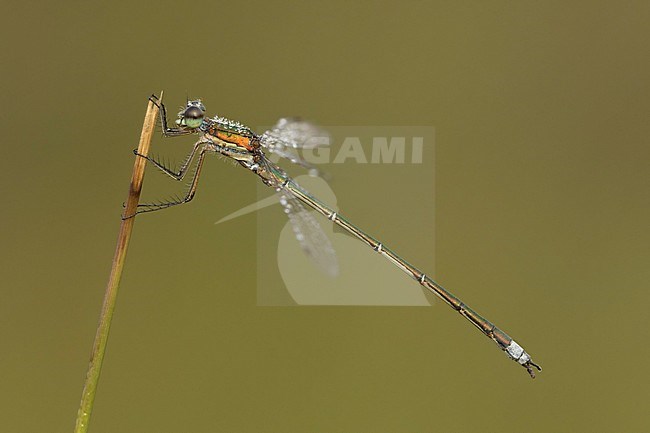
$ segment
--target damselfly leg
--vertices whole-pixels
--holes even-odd
[[[180,181],[184,178],[190,167],[193,159],[196,153],[199,149],[205,145],[205,143],[199,140],[194,146],[192,150],[186,157],[180,167],[175,171],[162,162],[155,158],[144,155],[139,154],[135,148],[133,151],[134,154],[143,158],[155,165],[159,169],[164,173],[176,180]]]
[[[122,217],[125,219],[131,218],[138,214],[155,211],[190,202],[194,198],[198,184],[199,179],[207,150],[205,147],[200,151],[198,159],[195,165],[195,169],[193,177],[184,196],[180,197],[175,197],[170,200],[162,202],[138,204],[138,209],[134,214]],[[155,164],[155,166],[165,173],[171,176],[174,180],[181,181],[187,171],[187,167],[178,175],[166,167],[143,155],[134,152],[137,156],[142,157]]]
[[[158,106],[159,110],[159,115],[161,123],[163,136],[167,137],[180,136],[192,134],[192,131],[179,127],[172,128],[168,127],[167,121],[167,117],[165,105],[154,95],[148,97],[151,102]]]

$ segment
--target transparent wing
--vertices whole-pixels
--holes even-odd
[[[315,176],[320,177],[324,179],[329,179],[331,175],[321,170],[315,165],[307,161],[290,150],[285,148],[275,147],[271,152],[281,157],[286,159],[295,164],[307,169],[310,176]]]
[[[298,118],[283,118],[278,121],[274,127],[264,133],[260,138],[260,144],[272,151],[275,148],[301,148],[312,149],[317,147],[329,145],[330,137],[328,132],[317,126]]]
[[[284,118],[279,120],[275,126],[260,136],[260,144],[271,152],[275,154],[307,169],[310,175],[328,178],[327,174],[321,171],[313,164],[304,159],[296,153],[296,149],[311,149],[324,146],[329,146],[330,142],[330,137],[328,132],[310,123],[297,118]]]
[[[279,188],[277,193],[285,212],[288,217],[295,235],[303,250],[308,257],[324,272],[328,275],[334,277],[338,275],[339,268],[336,254],[329,240],[316,220],[311,213],[306,210],[302,204],[292,193],[285,189]]]
[[[284,179],[276,179],[277,183],[274,185],[281,204],[291,224],[293,231],[305,254],[326,274],[333,277],[338,275],[339,267],[335,251],[331,243],[318,222],[311,213],[307,210],[296,196],[289,190],[283,187]],[[272,171],[268,166],[272,164],[269,160],[263,161],[271,173]],[[272,165],[276,172],[284,173],[278,166]]]

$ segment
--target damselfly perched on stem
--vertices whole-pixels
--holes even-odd
[[[194,167],[193,176],[185,196],[166,202],[139,205],[137,213],[154,211],[189,202],[194,197],[206,153],[216,153],[235,161],[258,176],[264,184],[276,190],[297,237],[306,253],[328,274],[337,275],[338,263],[330,242],[317,223],[303,205],[315,210],[386,258],[418,283],[435,294],[457,311],[497,344],[507,356],[526,368],[531,377],[535,377],[534,369],[541,370],[519,344],[421,271],[410,264],[380,242],[351,223],[344,217],[300,187],[284,170],[270,160],[265,152],[273,153],[318,173],[316,168],[296,154],[293,149],[313,147],[323,142],[312,138],[322,135],[321,130],[303,121],[292,119],[282,119],[271,129],[260,135],[255,134],[251,129],[237,122],[216,116],[212,118],[205,117],[205,108],[200,100],[188,101],[186,105],[178,114],[175,127],[168,127],[165,107],[154,95],[150,99],[159,106],[163,135],[169,137],[196,134],[200,137],[177,172],[153,158],[135,153],[151,162],[166,174],[179,181]]]

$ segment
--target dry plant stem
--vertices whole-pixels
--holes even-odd
[[[95,338],[76,422],[75,433],[83,433],[87,431],[102,365],[120,280],[135,218],[131,217],[122,220],[110,275],[106,290],[97,331]],[[139,201],[142,185],[146,160],[141,157],[136,156],[129,192],[124,211],[124,215],[134,215]],[[159,109],[157,105],[149,100],[137,152],[142,155],[147,155],[155,127]],[[160,100],[163,96],[161,91]]]

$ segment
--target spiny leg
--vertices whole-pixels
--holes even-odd
[[[196,152],[205,143],[199,140],[194,146],[191,152],[187,156],[177,172],[176,172],[169,168],[159,161],[151,157],[137,153],[137,149],[132,150],[134,154],[141,157],[154,164],[160,170],[174,179],[180,181],[183,179],[189,168]]]
[[[137,213],[149,212],[166,208],[176,205],[186,203],[192,200],[195,194],[199,178],[207,149],[203,148],[201,151],[198,158],[193,178],[189,185],[189,189],[183,198],[180,198],[166,202],[149,204],[139,204],[138,207],[149,208],[147,209],[139,210]]]
[[[159,107],[159,116],[161,121],[162,127],[162,132],[163,136],[167,137],[171,137],[187,135],[193,133],[193,131],[188,129],[180,128],[169,128],[167,122],[167,117],[165,105],[159,99],[156,95],[152,95],[148,98],[152,103]]]
[[[125,216],[121,219],[126,219],[131,218],[138,214],[155,211],[190,202],[194,196],[197,188],[198,182],[207,149],[203,148],[201,151],[196,165],[196,169],[188,190],[184,197],[166,202],[147,204],[139,204],[137,208],[144,208],[138,210],[132,215]]]

